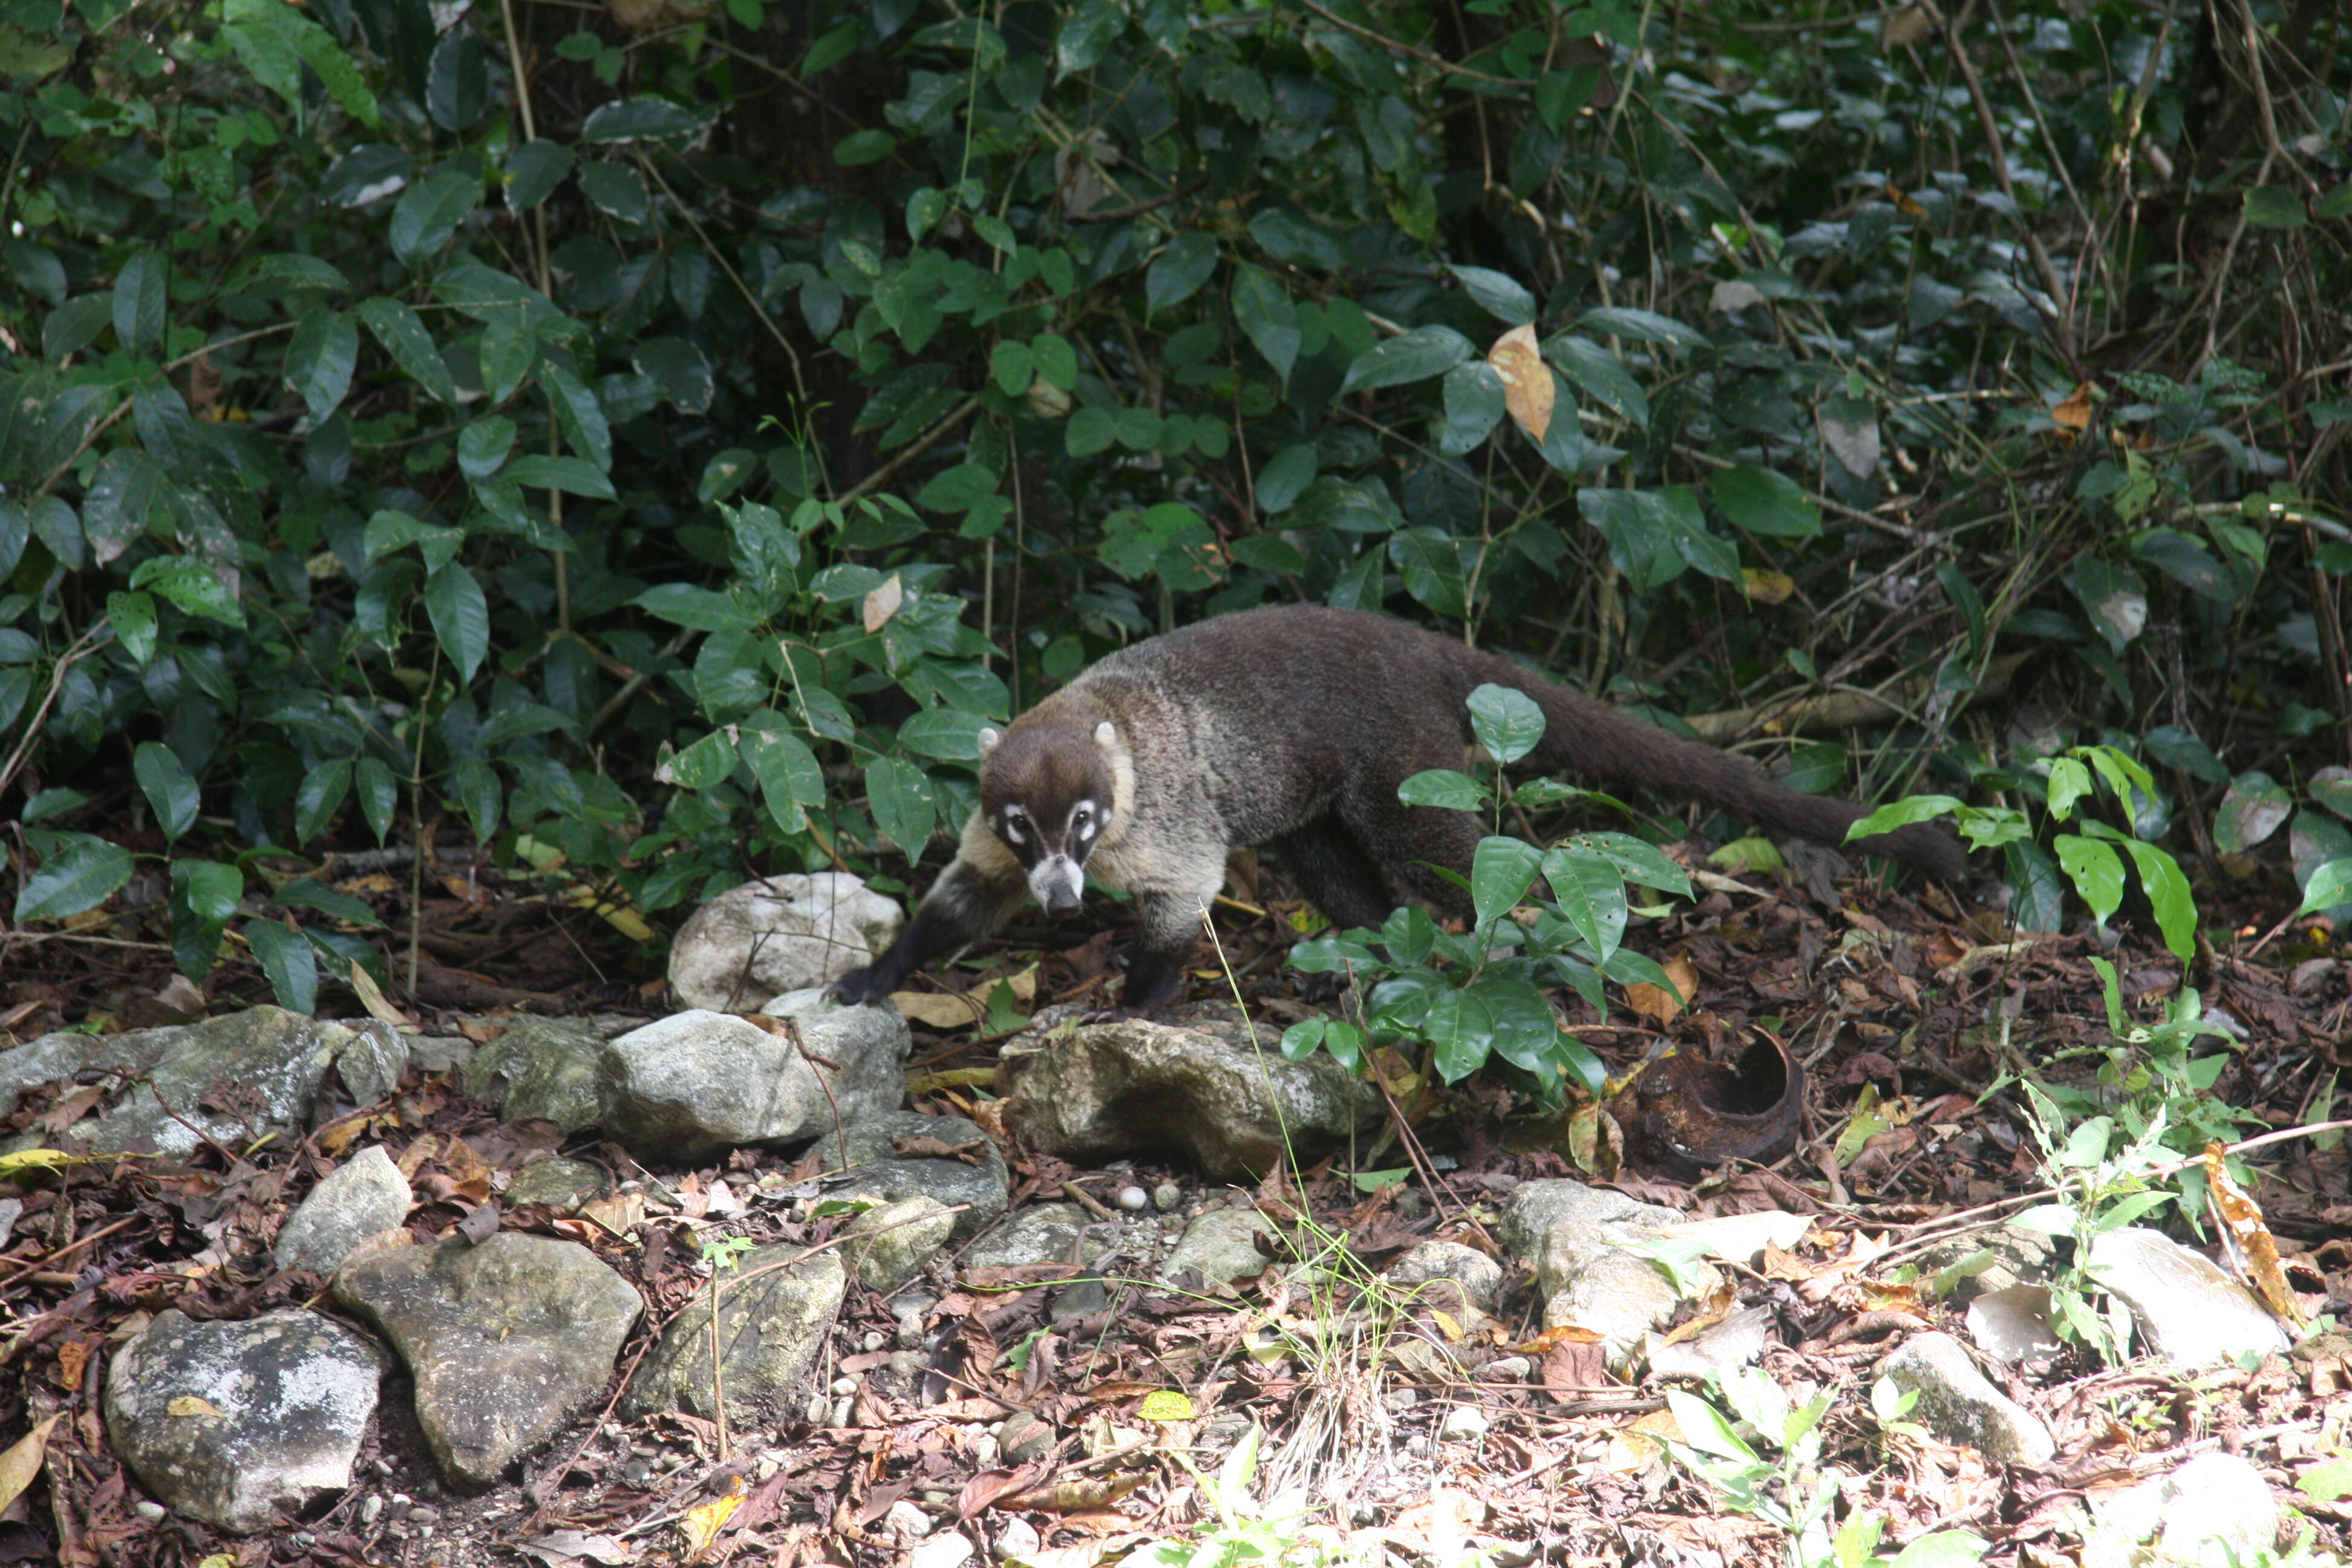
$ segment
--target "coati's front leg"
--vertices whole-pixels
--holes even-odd
[[[1140,927],[1128,955],[1127,976],[1118,1014],[1131,1016],[1160,1013],[1180,999],[1183,986],[1185,964],[1202,926],[1202,913],[1216,895],[1217,888],[1179,893],[1140,892],[1138,900]]]
[[[915,971],[990,933],[1020,902],[1027,889],[1018,876],[1009,879],[990,876],[960,857],[940,877],[890,948],[871,964],[841,976],[827,987],[828,997],[851,1005],[883,1002]]]

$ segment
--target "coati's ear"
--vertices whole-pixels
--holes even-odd
[[[1098,723],[1094,731],[1094,741],[1099,746],[1107,749],[1117,743],[1118,737],[1115,725],[1111,721],[1106,720]]]
[[[981,754],[984,757],[992,752],[1002,739],[1002,731],[992,727],[983,727],[976,733]]]

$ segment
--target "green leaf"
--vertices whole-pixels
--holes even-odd
[[[2302,199],[2291,188],[2275,185],[2250,187],[2242,195],[2242,209],[2246,221],[2254,227],[2284,230],[2300,229],[2307,226],[2309,219]]]
[[[673,624],[704,631],[750,631],[759,622],[730,595],[686,584],[673,583],[655,585],[637,595],[632,602],[650,614]]]
[[[1152,262],[1146,272],[1146,308],[1152,312],[1167,309],[1191,297],[1213,276],[1219,258],[1214,239],[1205,233],[1189,232],[1178,236]]]
[[[1661,342],[1686,348],[1712,349],[1712,342],[1702,332],[1674,319],[1643,310],[1618,307],[1605,307],[1587,311],[1576,325],[1609,335],[1637,341]]]
[[[2173,858],[2163,849],[2135,838],[2125,838],[2122,846],[2134,862],[2168,949],[2185,964],[2193,960],[2197,911],[2189,885]]]
[[[611,500],[618,499],[610,480],[591,462],[579,457],[529,453],[511,459],[500,476],[502,480],[521,486],[555,489],[587,498]]]
[[[1439,450],[1451,457],[1471,452],[1485,441],[1506,412],[1505,388],[1498,374],[1483,360],[1470,360],[1446,372],[1443,384],[1444,418],[1438,433]]]
[[[1318,474],[1318,452],[1312,443],[1301,443],[1286,448],[1265,463],[1255,477],[1255,497],[1261,512],[1275,516],[1290,510]]]
[[[1602,856],[1615,867],[1625,880],[1687,898],[1693,893],[1685,872],[1654,846],[1622,833],[1595,832],[1580,835],[1574,842]],[[1763,869],[1778,869],[1780,864],[1776,852]],[[1769,840],[1763,841],[1769,850]]]
[[[900,725],[897,736],[902,747],[919,755],[946,761],[976,761],[981,754],[979,732],[988,722],[982,715],[952,708],[940,708],[916,714]]]
[[[13,912],[16,922],[61,920],[93,908],[105,901],[130,879],[135,864],[131,849],[83,833],[58,833],[55,847],[44,856],[40,865],[23,879]]]
[[[242,610],[212,566],[184,555],[152,556],[133,570],[131,582],[132,589],[148,589],[186,613],[241,628],[245,624]]]
[[[1536,319],[1537,302],[1528,289],[1506,274],[1476,267],[1451,266],[1447,268],[1476,304],[1510,327],[1529,324]]]
[[[1474,735],[1498,764],[1507,766],[1531,754],[1546,731],[1546,716],[1538,704],[1522,690],[1492,683],[1483,683],[1470,692],[1467,701]]]
[[[501,415],[487,415],[475,419],[460,432],[456,448],[460,472],[470,481],[480,482],[495,475],[511,450],[518,431],[514,421]]]
[[[242,873],[236,866],[205,860],[175,859],[171,864],[172,889],[173,945],[177,966],[191,979],[201,979],[215,963],[226,923],[234,913],[244,885]]]
[[[394,257],[415,268],[429,260],[446,246],[479,200],[482,186],[478,178],[452,169],[439,170],[409,187],[395,205],[390,219],[388,239]]]
[[[843,167],[856,166],[877,162],[891,155],[898,148],[897,139],[887,132],[870,128],[856,132],[842,139],[835,147],[834,158],[836,164]]]
[[[1483,1001],[1470,993],[1444,988],[1432,996],[1420,1028],[1432,1045],[1434,1063],[1445,1082],[1456,1083],[1484,1067],[1492,1050],[1492,1019]]]
[[[1937,795],[1909,795],[1874,810],[1852,826],[1845,836],[1847,841],[1890,832],[1900,827],[1931,820],[1958,810],[1963,803],[1952,796]]]
[[[125,352],[138,354],[162,340],[165,321],[168,263],[163,257],[150,248],[136,251],[120,268],[112,293],[112,318],[118,339]]]
[[[1506,914],[1522,900],[1542,865],[1542,854],[1533,847],[1515,837],[1490,835],[1481,839],[1474,855],[1471,881],[1477,923],[1482,926]]]
[[[1570,842],[1551,847],[1542,858],[1542,869],[1563,915],[1592,951],[1597,962],[1606,966],[1620,947],[1629,914],[1621,870],[1607,856]]]
[[[509,210],[516,213],[527,212],[548,198],[572,169],[575,156],[569,146],[543,138],[524,142],[513,149],[507,160],[505,196]]]
[[[467,25],[452,28],[434,49],[428,64],[425,107],[432,120],[444,130],[457,133],[468,130],[480,119],[487,106],[488,84],[485,51],[478,31]]]
[[[359,342],[357,324],[343,311],[321,309],[302,318],[287,352],[283,372],[289,386],[302,398],[313,426],[321,423],[341,404],[348,392],[357,363]]]
[[[121,556],[144,534],[169,481],[164,470],[143,449],[125,447],[106,455],[90,481],[81,504],[81,528],[95,563],[102,565]],[[13,562],[0,562],[0,566],[13,565]]]
[[[316,878],[303,877],[287,883],[272,895],[271,901],[284,908],[312,908],[351,923],[365,927],[381,927],[383,923],[370,906],[356,897],[336,890]]]
[[[441,647],[459,668],[461,683],[469,683],[488,655],[489,643],[489,613],[483,589],[468,569],[453,562],[432,572],[425,581],[424,596],[427,614]]]
[[[1404,384],[1439,375],[1475,355],[1471,342],[1451,327],[1423,326],[1378,344],[1353,360],[1342,382],[1341,393]]]
[[[588,114],[579,135],[582,142],[614,144],[646,142],[677,142],[698,137],[708,131],[718,117],[714,107],[686,104],[657,96],[643,95],[604,103]]]
[[[2121,859],[2107,843],[2078,836],[2063,834],[2055,837],[2054,845],[2060,865],[2100,924],[2104,924],[2120,906],[2125,885],[2125,869]]]
[[[157,627],[157,616],[152,596],[142,592],[110,592],[107,602],[107,616],[122,647],[142,669],[153,658]],[[0,718],[0,730],[7,727],[5,718]]]
[[[1008,339],[1000,341],[993,346],[991,355],[991,375],[1000,390],[1009,396],[1018,396],[1026,392],[1035,375],[1034,358],[1029,344]]]
[[[467,813],[478,843],[488,844],[495,834],[500,819],[503,795],[495,768],[484,760],[474,758],[459,763],[454,776],[457,795]]]
[[[1619,357],[1603,346],[1579,336],[1560,334],[1544,343],[1544,356],[1577,387],[1636,426],[1645,430],[1651,418],[1647,396]]]
[[[738,760],[737,747],[725,730],[712,731],[675,753],[656,776],[678,788],[692,791],[707,790],[727,780]]]
[[[289,1012],[309,1015],[315,1011],[319,975],[315,957],[310,942],[299,931],[276,921],[257,919],[247,921],[243,932],[272,988],[277,1004]]]
[[[295,826],[297,844],[306,844],[328,828],[349,792],[353,763],[346,757],[320,763],[307,773],[297,792]]]
[[[1467,811],[1482,811],[1487,804],[1486,792],[1476,781],[1454,770],[1434,769],[1414,773],[1398,785],[1398,799],[1403,805]]]
[[[2297,918],[2352,901],[2352,858],[2341,858],[2325,862],[2313,870],[2304,890],[2304,897],[2295,912]]]
[[[1304,343],[1297,307],[1279,285],[1261,268],[1244,263],[1236,265],[1231,293],[1231,303],[1236,321],[1286,387]]]
[[[363,301],[356,308],[358,315],[395,363],[438,401],[451,405],[457,399],[454,379],[417,311],[406,303],[385,296]]]
[[[1050,385],[1066,391],[1076,386],[1076,350],[1066,338],[1056,332],[1046,331],[1036,334],[1031,341],[1030,349],[1037,374]]]
[[[198,784],[172,749],[159,742],[142,742],[134,752],[134,774],[167,839],[175,841],[193,826],[198,815],[200,794]]]
[[[1708,481],[1708,491],[1717,509],[1737,526],[1754,535],[1808,539],[1822,532],[1819,508],[1802,489],[1785,476],[1750,465],[1741,465],[1717,474]]]
[[[397,805],[397,784],[389,765],[378,757],[368,755],[358,759],[354,771],[354,792],[364,817],[381,846],[385,840],[393,825]]]
[[[2215,847],[2225,853],[2245,853],[2269,839],[2294,814],[2294,801],[2291,793],[2261,771],[2250,771],[2232,780],[2214,815],[2213,832]]]
[[[812,750],[795,735],[781,731],[745,731],[740,737],[740,749],[759,783],[771,816],[782,831],[794,834],[805,826],[805,809],[824,804],[825,794],[824,773]]]
[[[466,536],[460,530],[425,523],[404,512],[385,509],[373,515],[362,534],[362,553],[370,564],[407,545],[417,544],[428,573],[436,571],[455,557]]]
[[[919,769],[899,758],[883,756],[869,763],[865,772],[869,804],[877,826],[911,862],[919,860],[935,823],[935,807],[929,782]]]

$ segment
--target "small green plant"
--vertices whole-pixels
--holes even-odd
[[[1718,1380],[1717,1388],[1731,1417],[1706,1400],[1679,1389],[1665,1394],[1682,1438],[1670,1446],[1678,1461],[1715,1490],[1724,1506],[1776,1526],[1787,1533],[1787,1563],[1793,1568],[1933,1568],[1981,1562],[1989,1544],[1964,1531],[1937,1531],[1916,1538],[1895,1554],[1876,1552],[1885,1521],[1876,1512],[1853,1512],[1833,1531],[1829,1520],[1838,1495],[1836,1481],[1821,1468],[1821,1424],[1832,1404],[1832,1395],[1822,1392],[1797,1406],[1774,1378],[1759,1367],[1743,1367]],[[1897,1401],[1897,1416],[1908,1408]],[[1777,1452],[1768,1458],[1759,1447]]]
[[[1344,972],[1369,984],[1361,1025],[1333,1018],[1309,1019],[1285,1032],[1282,1050],[1296,1060],[1324,1048],[1353,1069],[1369,1037],[1415,1041],[1445,1082],[1458,1081],[1496,1058],[1530,1077],[1538,1096],[1550,1100],[1571,1073],[1587,1089],[1598,1089],[1606,1076],[1598,1059],[1558,1026],[1545,988],[1565,983],[1606,1016],[1605,980],[1673,986],[1655,962],[1622,945],[1632,884],[1689,897],[1688,878],[1653,845],[1621,832],[1581,833],[1544,849],[1497,830],[1480,840],[1466,884],[1475,914],[1467,933],[1444,931],[1421,908],[1401,908],[1376,931],[1362,928],[1319,935],[1295,949],[1291,963],[1308,973]],[[1452,770],[1427,770],[1402,782],[1398,795],[1405,805],[1486,812],[1498,827],[1504,806],[1540,807],[1580,796],[1606,800],[1544,778],[1509,788],[1498,771],[1529,755],[1544,734],[1545,716],[1533,700],[1516,689],[1486,683],[1468,696],[1472,730],[1497,773],[1486,780]],[[1549,892],[1525,921],[1513,917],[1541,879]]]
[[[1342,1559],[1345,1551],[1339,1531],[1328,1525],[1311,1522],[1316,1509],[1309,1495],[1299,1490],[1260,1500],[1252,1495],[1263,1434],[1254,1424],[1227,1455],[1214,1478],[1200,1470],[1181,1449],[1171,1455],[1191,1474],[1214,1518],[1189,1538],[1164,1538],[1137,1549],[1129,1561],[1156,1568],[1221,1568],[1245,1563],[1284,1564],[1287,1568],[1316,1568]]]

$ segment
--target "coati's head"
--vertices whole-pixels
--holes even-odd
[[[1024,866],[1032,893],[1047,911],[1072,912],[1080,906],[1087,861],[1109,825],[1118,795],[1118,737],[1115,724],[1106,718],[1089,727],[1082,721],[1029,721],[1003,731],[982,729],[982,809],[989,826]]]

